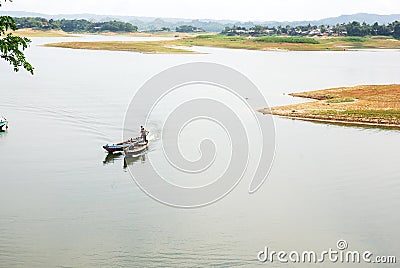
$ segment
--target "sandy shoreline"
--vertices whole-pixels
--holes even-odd
[[[400,128],[400,85],[370,85],[329,89],[290,94],[291,96],[317,100],[316,101],[277,107],[259,110],[265,114],[270,114],[286,118],[331,123],[375,126],[396,128]]]
[[[61,30],[46,30],[48,31],[29,29],[30,28],[19,29],[15,31],[6,33],[12,33],[17,36],[26,37],[77,37],[80,35],[90,35],[111,36],[146,37],[157,37],[180,38],[188,38],[200,35],[197,33],[189,33],[167,32],[161,32],[163,31],[155,32],[130,32],[132,33],[126,32],[127,33],[121,32],[93,32],[95,33],[89,32],[65,32]]]
[[[42,45],[48,47],[64,48],[75,49],[100,50],[111,51],[122,51],[137,52],[147,54],[200,54],[198,52],[180,47],[174,46],[161,46],[155,41],[105,41],[101,42],[69,42],[53,43]]]
[[[166,32],[139,32],[125,33],[105,32],[91,33],[85,32],[73,33],[75,32],[68,33],[61,31],[40,31],[29,29],[22,29],[14,32],[15,35],[27,37],[75,37],[79,35],[119,36],[136,37],[147,37],[172,38],[169,40],[151,41],[146,45],[151,51],[165,53],[165,47],[191,47],[195,46],[204,47],[210,47],[232,49],[240,49],[266,51],[347,51],[367,49],[400,49],[400,41],[392,38],[379,38],[371,37],[367,38],[362,42],[355,42],[350,39],[333,37],[331,38],[305,38],[306,41],[292,41],[293,37],[281,36],[270,36],[267,41],[261,41],[256,38],[248,38],[241,36],[226,36],[213,33],[188,33]],[[92,44],[93,47],[102,48],[102,41],[98,41],[99,44]],[[112,48],[103,46],[102,50],[116,50]],[[74,48],[80,48],[78,45],[74,44]],[[65,47],[71,46],[64,43]],[[137,51],[133,48],[132,51]],[[86,47],[81,49],[88,49]]]

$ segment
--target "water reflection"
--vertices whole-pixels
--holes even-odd
[[[103,161],[103,165],[115,164],[113,163],[118,162],[122,159],[124,160],[123,163],[123,168],[124,170],[133,165],[136,163],[144,163],[146,160],[146,151],[141,152],[140,154],[132,155],[127,155],[124,157],[123,153],[119,152],[115,153],[108,153]]]
[[[124,159],[124,169],[126,169],[129,167],[127,166],[132,166],[136,163],[145,163],[146,159],[146,151],[145,151],[140,154],[136,155],[126,155],[126,157]]]
[[[296,118],[291,118],[291,120],[298,120],[306,122],[310,122],[314,124],[325,125],[329,127],[330,126],[336,126],[340,127],[357,129],[362,130],[367,130],[386,131],[400,131],[400,128],[396,126],[390,125],[387,126],[383,125],[364,124],[347,122],[339,122],[331,121],[315,120],[311,120]]]
[[[0,139],[5,139],[7,135],[8,131],[7,130],[5,131],[0,131]]]
[[[123,156],[124,155],[120,152],[116,152],[118,153],[108,153],[103,161],[103,165],[113,164],[115,161],[116,160],[121,159]]]

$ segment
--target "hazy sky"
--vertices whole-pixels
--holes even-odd
[[[67,13],[88,13],[118,15],[124,15],[158,17],[192,18],[221,19],[229,19],[246,21],[251,20],[277,20],[281,21],[286,20],[311,20],[347,14],[360,13],[358,12],[385,14],[391,14],[400,13],[400,0],[247,0],[243,1],[227,0],[115,0],[39,0],[14,0],[13,2],[4,4],[1,9],[5,10],[26,11],[54,14]]]

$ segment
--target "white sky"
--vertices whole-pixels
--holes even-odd
[[[291,21],[296,20],[312,20],[336,16],[344,14],[365,13],[388,14],[400,14],[400,0],[248,0],[244,1],[226,0],[113,0],[39,0],[13,0],[13,3],[6,2],[1,9],[7,10],[37,12],[51,14],[80,13],[88,13],[112,15],[122,15],[156,17],[188,18],[199,19],[228,19],[245,21],[254,20],[259,20],[264,21],[275,20],[282,21],[287,20]]]

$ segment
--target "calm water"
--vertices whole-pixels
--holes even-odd
[[[236,267],[268,266],[273,267],[295,266],[279,264],[259,264],[255,256],[266,246],[274,250],[325,250],[336,247],[337,240],[346,239],[351,250],[369,250],[378,255],[396,255],[400,250],[399,214],[400,200],[400,131],[337,126],[275,118],[277,147],[275,162],[267,182],[255,195],[247,195],[247,189],[250,178],[246,177],[230,195],[210,206],[194,210],[175,209],[156,202],[143,193],[132,180],[121,156],[109,157],[102,151],[101,145],[121,139],[124,114],[134,93],[145,81],[164,69],[186,62],[203,61],[225,64],[244,73],[263,91],[271,106],[299,102],[283,93],[349,85],[400,83],[400,51],[320,52],[265,52],[203,48],[195,49],[209,54],[187,55],[148,55],[136,53],[74,50],[41,47],[39,44],[80,38],[36,38],[27,55],[36,69],[35,77],[22,72],[15,75],[5,63],[0,63],[0,112],[10,120],[10,130],[0,135],[0,267]],[[161,153],[156,139],[161,127],[154,122],[151,126],[154,141],[147,155],[126,163],[132,168],[146,161],[149,156]],[[104,37],[84,37],[79,40],[100,39]]]

